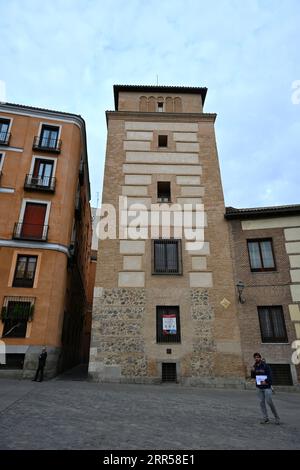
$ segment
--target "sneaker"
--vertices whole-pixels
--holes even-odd
[[[276,425],[280,425],[280,419],[279,418],[275,418],[275,423]]]
[[[263,419],[260,423],[261,424],[266,424],[270,423],[270,422],[269,418],[267,418]]]

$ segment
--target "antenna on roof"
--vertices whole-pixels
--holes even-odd
[[[158,75],[156,75],[157,81],[157,87],[158,85]]]

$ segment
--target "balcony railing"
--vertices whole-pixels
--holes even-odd
[[[57,153],[57,154],[61,152],[61,146],[62,142],[61,140],[56,138],[55,139],[40,137],[42,136],[35,136],[34,139],[33,146],[33,150],[43,151],[48,152]]]
[[[11,133],[5,132],[0,132],[0,145],[7,146],[9,145],[10,137],[11,137]]]
[[[48,231],[48,225],[33,224],[21,223],[15,223],[13,235],[14,240],[15,239],[30,240],[41,241],[47,241]]]
[[[53,192],[55,191],[56,179],[55,177],[49,177],[45,176],[43,177],[35,176],[31,174],[27,174],[25,179],[24,188],[24,189],[28,190],[41,191],[49,192]]]

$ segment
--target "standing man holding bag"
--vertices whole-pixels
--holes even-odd
[[[251,370],[251,378],[255,378],[256,382],[257,392],[258,397],[260,401],[260,406],[262,411],[263,417],[261,424],[267,424],[270,422],[267,409],[266,404],[267,403],[271,410],[275,418],[275,424],[280,425],[280,419],[272,399],[272,374],[269,365],[262,361],[261,355],[258,352],[253,355],[255,362]]]

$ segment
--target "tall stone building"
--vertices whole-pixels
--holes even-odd
[[[144,206],[148,216],[153,204],[164,204],[164,219],[174,204],[180,205],[191,204],[194,216],[188,227],[194,228],[197,205],[205,207],[203,217],[204,243],[190,240],[184,230],[182,238],[176,233],[177,221],[172,219],[170,235],[164,235],[161,231],[135,240],[117,227],[116,239],[110,238],[100,241],[94,294],[93,317],[89,372],[94,380],[105,381],[152,383],[173,380],[188,384],[242,385],[245,375],[242,358],[236,290],[230,249],[229,226],[224,217],[225,209],[219,167],[214,126],[216,115],[203,113],[207,88],[150,86],[118,86],[114,86],[115,110],[106,112],[108,130],[106,159],[102,205],[111,204],[117,209],[116,220],[124,216],[118,212],[120,196],[127,197],[127,207],[132,210]],[[155,223],[158,229],[163,219]],[[140,225],[141,232],[144,225],[143,220]]]

